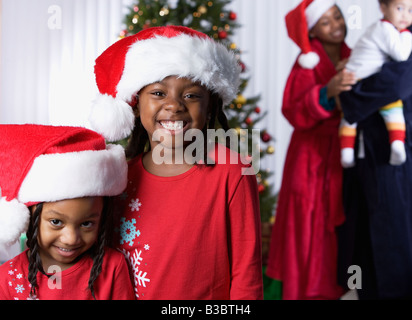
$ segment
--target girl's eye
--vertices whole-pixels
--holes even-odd
[[[196,94],[187,94],[186,93],[185,98],[190,99],[197,99],[202,97]]]
[[[53,219],[49,221],[51,222],[50,223],[53,225],[51,226],[58,227],[62,226],[62,221],[57,219]]]
[[[163,97],[164,95],[164,93],[160,91],[154,91],[156,92],[152,92],[152,96],[153,95],[157,97]]]
[[[86,221],[88,222],[84,222],[80,225],[85,228],[89,228],[93,227],[94,223],[91,221]]]

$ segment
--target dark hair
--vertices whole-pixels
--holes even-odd
[[[136,117],[135,122],[135,126],[132,133],[126,148],[126,157],[130,159],[135,157],[145,152],[150,151],[150,143],[148,135],[146,131],[141,122],[140,117]],[[216,120],[221,127],[226,131],[230,129],[227,118],[223,110],[223,102],[217,93],[212,93],[210,94],[208,122],[202,130],[206,137],[206,129],[216,129]],[[204,163],[208,163],[206,160],[207,155],[205,152],[205,159]],[[205,139],[205,144],[207,144],[207,139]]]
[[[388,6],[393,0],[378,0],[379,4],[383,4]]]
[[[110,244],[112,240],[112,230],[111,226],[113,221],[112,208],[112,203],[111,198],[104,197],[103,204],[103,210],[100,221],[98,234],[96,242],[87,252],[93,260],[93,264],[90,273],[87,290],[88,288],[95,300],[94,282],[102,271],[102,266],[105,250],[104,248]],[[28,280],[31,285],[30,296],[34,298],[36,297],[37,285],[37,273],[40,272],[47,276],[43,268],[43,267],[39,252],[38,236],[39,229],[40,217],[43,207],[43,203],[39,203],[31,215],[27,234],[27,246],[30,251],[29,262],[29,269]]]

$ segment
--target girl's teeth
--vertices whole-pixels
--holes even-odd
[[[183,121],[162,121],[161,124],[165,129],[174,131],[183,129],[184,126]]]

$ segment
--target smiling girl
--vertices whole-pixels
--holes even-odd
[[[251,166],[242,164],[237,153],[217,143],[210,153],[204,152],[203,162],[192,163],[179,158],[179,154],[189,149],[190,141],[178,140],[179,135],[188,135],[191,131],[203,132],[204,138],[208,129],[214,129],[217,120],[223,129],[228,130],[227,120],[222,108],[235,98],[238,92],[240,67],[234,55],[223,46],[201,33],[185,27],[169,26],[148,29],[119,41],[105,51],[96,61],[96,79],[101,94],[92,113],[91,122],[97,131],[114,140],[123,138],[131,133],[127,154],[129,158],[129,181],[125,194],[118,198],[117,205],[119,216],[118,239],[115,245],[125,253],[133,269],[136,295],[140,299],[183,300],[263,299],[259,203],[256,175],[243,175],[242,170]],[[210,164],[208,160],[224,154],[224,161]],[[171,155],[171,161],[158,161],[166,153]]]
[[[106,145],[103,137],[92,131],[81,128],[44,126],[38,125],[1,125],[0,130],[0,185],[2,192],[0,203],[0,242],[6,244],[13,243],[27,227],[27,250],[16,257],[0,266],[0,299],[83,300],[95,299],[100,300],[135,299],[126,261],[123,254],[107,247],[110,241],[111,222],[108,197],[120,194],[126,186],[127,172],[127,165],[123,147]]]

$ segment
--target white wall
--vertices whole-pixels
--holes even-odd
[[[60,125],[88,125],[87,116],[91,102],[97,92],[94,81],[93,68],[95,58],[107,47],[116,40],[119,32],[122,28],[122,20],[126,12],[124,7],[134,1],[127,0],[2,0],[1,25],[1,43],[0,123],[34,123]],[[300,0],[234,0],[230,5],[237,14],[242,27],[238,30],[234,40],[243,52],[242,58],[248,67],[251,78],[246,94],[250,96],[258,94],[262,96],[259,106],[269,112],[261,127],[266,128],[275,140],[276,153],[263,161],[261,167],[273,171],[275,175],[271,182],[279,189],[285,155],[290,137],[291,129],[280,112],[284,86],[291,67],[298,53],[298,49],[287,36],[284,23],[285,14],[298,4]],[[365,27],[380,16],[376,0],[337,0],[351,26],[349,32],[348,42],[351,46]],[[350,9],[353,4],[360,14],[359,18]],[[353,27],[361,27],[360,31]]]

